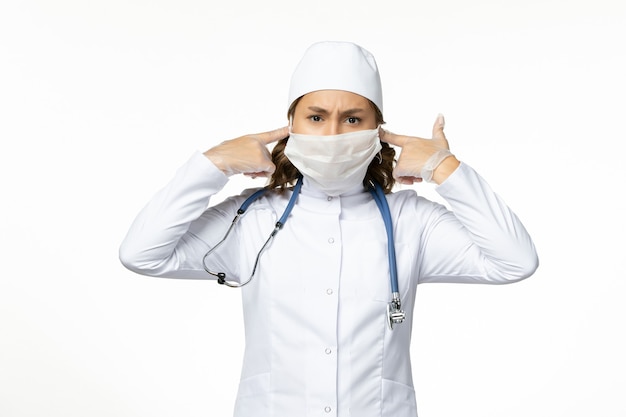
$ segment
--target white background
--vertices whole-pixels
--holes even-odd
[[[419,290],[412,352],[420,417],[583,416],[622,417],[626,414],[626,306],[624,169],[625,63],[626,13],[620,0],[337,1],[298,2],[283,0],[214,2],[197,0],[5,1],[0,5],[0,257],[0,417],[230,416],[241,364],[243,344],[239,293],[207,281],[180,281],[142,277],[123,269],[117,258],[118,247],[136,213],[192,153],[241,134],[270,130],[284,125],[289,76],[306,47],[317,40],[352,40],[375,54],[383,79],[387,128],[398,133],[429,136],[437,112],[446,115],[446,131],[454,154],[477,169],[522,218],[537,246],[542,264],[533,278],[511,286],[425,285]],[[260,180],[232,180],[223,195],[264,183]],[[431,185],[418,185],[418,192],[436,198]]]

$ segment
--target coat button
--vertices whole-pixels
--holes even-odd
[[[332,349],[328,348],[326,348],[325,351],[326,354],[328,355],[332,353]]]
[[[334,238],[330,237],[329,239],[328,237],[328,243],[332,244],[333,243],[335,242]]]
[[[333,290],[332,288],[328,288],[326,291],[327,295],[331,295],[333,294]]]
[[[324,409],[324,410],[326,413],[330,413],[332,410],[330,406],[326,406]]]

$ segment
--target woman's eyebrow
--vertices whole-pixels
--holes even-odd
[[[342,116],[359,113],[364,111],[364,109],[360,108],[352,108],[354,109],[349,109],[342,112]]]
[[[309,106],[308,109],[316,113],[326,114],[330,113],[325,109],[320,107],[314,106]]]
[[[308,109],[314,112],[327,115],[328,113],[329,115],[329,111],[323,108],[315,106],[309,106]],[[365,110],[361,108],[354,108],[352,109],[348,109],[344,111],[341,112],[341,115],[353,114],[357,113],[362,112]]]

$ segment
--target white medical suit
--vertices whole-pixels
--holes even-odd
[[[464,163],[436,190],[447,202],[451,210],[406,190],[386,195],[393,220],[400,296],[408,318],[390,331],[385,310],[391,298],[386,233],[382,217],[370,193],[361,186],[339,197],[328,197],[305,181],[291,216],[261,257],[258,269],[251,283],[243,288],[246,350],[234,416],[238,417],[350,417],[413,417],[417,415],[409,352],[416,286],[425,282],[445,282],[501,284],[515,282],[531,275],[538,265],[535,247],[521,222],[470,166]],[[227,183],[227,177],[199,152],[178,170],[173,180],[151,200],[134,221],[120,249],[120,258],[126,267],[141,274],[161,277],[210,279],[201,261],[206,251],[221,239],[249,191],[207,209],[209,199]],[[228,277],[248,278],[258,252],[286,207],[291,191],[280,195],[269,191],[249,208],[218,254],[206,260],[213,270],[226,272]]]

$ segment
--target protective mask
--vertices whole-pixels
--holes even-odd
[[[337,196],[353,188],[362,183],[370,163],[376,155],[382,148],[378,134],[378,129],[351,132],[343,134],[323,136],[315,135],[307,135],[291,133],[284,152],[294,166],[314,185],[328,195]]]

